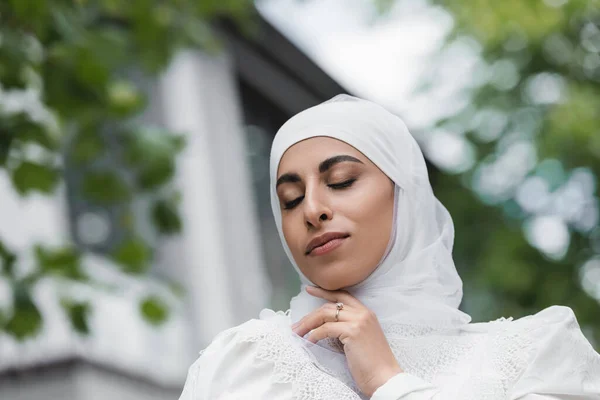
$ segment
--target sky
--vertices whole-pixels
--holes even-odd
[[[424,82],[424,76],[429,70],[431,58],[437,54],[452,26],[452,18],[444,10],[428,5],[425,0],[400,1],[390,12],[382,16],[378,15],[372,0],[260,0],[257,4],[260,13],[319,65],[324,70],[353,94],[379,103],[402,116],[409,126],[418,128],[428,126],[442,114],[450,112],[453,106],[452,95],[465,79],[450,79],[435,92],[426,97],[415,95],[415,89]],[[454,75],[458,74],[457,68],[452,68]],[[435,108],[429,105],[435,100]]]

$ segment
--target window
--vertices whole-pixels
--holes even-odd
[[[298,293],[300,289],[300,281],[282,246],[272,214],[270,202],[269,161],[270,148],[274,136],[279,127],[287,120],[288,116],[266,99],[257,91],[242,81],[240,85],[240,90],[246,130],[249,156],[249,162],[252,171],[255,200],[260,227],[264,257],[266,268],[273,286],[271,305],[275,310],[288,310],[290,298]]]

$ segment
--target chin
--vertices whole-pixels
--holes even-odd
[[[350,262],[345,258],[339,258],[339,259],[318,265],[311,265],[311,270],[315,272],[309,275],[305,271],[305,276],[316,285],[326,290],[341,290],[355,285],[364,279],[360,271],[349,269]]]
[[[315,276],[313,282],[323,289],[332,291],[337,290],[341,290],[352,286],[360,282],[362,279],[353,279],[349,275],[347,270],[337,270],[333,268],[329,271],[319,271],[322,273]]]
[[[319,287],[323,289],[333,291],[340,290],[352,285],[346,285],[340,284],[336,282],[324,282],[326,283],[322,283],[318,284]]]

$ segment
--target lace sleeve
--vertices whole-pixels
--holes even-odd
[[[400,373],[378,388],[371,398],[371,400],[407,400],[414,399],[418,400],[425,399],[436,399],[439,392],[433,385],[413,375],[406,373]]]
[[[459,399],[494,400],[498,399],[521,400],[585,400],[600,399],[600,357],[583,335],[572,311],[566,307],[551,307],[537,314],[518,321],[504,320],[488,324],[489,332],[475,352],[462,362],[450,366],[459,378],[454,382],[446,381],[444,385],[432,384],[411,374],[399,374],[376,391],[372,400],[436,400]]]

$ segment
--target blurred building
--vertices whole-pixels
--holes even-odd
[[[38,337],[21,343],[8,336],[0,336],[0,400],[174,399],[178,397],[188,368],[202,348],[219,332],[256,316],[262,307],[286,308],[289,297],[298,287],[297,279],[282,249],[271,215],[269,199],[269,152],[272,139],[279,126],[293,114],[345,91],[267,22],[261,19],[259,33],[251,37],[243,35],[229,22],[221,22],[215,27],[226,41],[225,51],[215,55],[189,51],[178,55],[159,81],[146,82],[151,104],[141,119],[187,135],[187,147],[178,160],[176,184],[182,191],[181,211],[184,222],[183,234],[172,239],[156,241],[157,257],[151,277],[141,279],[122,274],[102,255],[108,243],[118,236],[118,210],[93,208],[77,195],[77,171],[67,171],[66,184],[54,197],[32,196],[22,199],[15,195],[6,176],[0,175],[0,234],[15,249],[24,251],[36,242],[59,245],[71,240],[88,251],[84,259],[87,272],[105,283],[110,289],[43,281],[33,295],[44,317],[43,331]],[[59,305],[60,296],[64,292],[75,298],[90,300],[93,305],[89,336],[82,336],[73,332]],[[155,327],[142,320],[139,310],[139,297],[156,291],[166,298],[171,312],[166,324]],[[160,276],[168,277],[185,288],[186,296],[178,297],[156,282]],[[136,199],[138,208],[143,212],[145,199]]]

